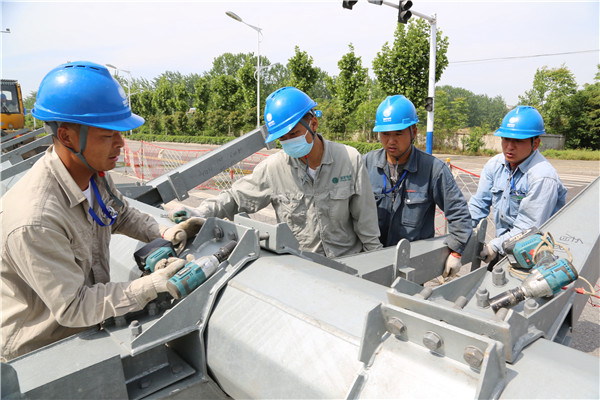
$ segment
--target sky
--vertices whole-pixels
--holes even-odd
[[[1,28],[11,32],[1,34],[1,77],[7,79],[18,79],[25,97],[36,90],[46,73],[63,62],[86,60],[130,71],[133,77],[151,80],[166,71],[177,71],[183,74],[202,73],[211,69],[214,58],[224,53],[257,53],[257,31],[225,15],[225,11],[233,11],[247,23],[262,28],[260,54],[273,63],[287,64],[297,46],[313,57],[313,64],[333,75],[339,75],[338,62],[348,51],[350,42],[373,78],[372,61],[385,43],[393,44],[398,10],[385,5],[377,5],[361,0],[351,10],[343,9],[341,0],[289,1],[285,0],[225,1],[192,0],[184,1],[1,1]],[[510,105],[518,105],[518,96],[531,89],[535,72],[542,67],[556,68],[565,65],[573,73],[579,87],[593,82],[600,56],[599,1],[436,1],[414,0],[412,10],[437,19],[437,27],[450,40],[447,55],[450,63],[437,85],[451,85],[493,97],[500,95]]]

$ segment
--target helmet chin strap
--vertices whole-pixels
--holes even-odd
[[[413,142],[414,142],[413,130],[412,125],[409,128],[410,133],[411,135],[411,139],[410,144],[407,148],[402,154],[397,157],[395,157],[396,159],[396,163],[398,163],[398,160],[404,156],[405,154],[411,150]]]

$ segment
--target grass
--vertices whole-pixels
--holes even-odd
[[[581,160],[600,161],[600,150],[575,149],[563,150],[559,150],[549,149],[542,152],[543,155],[547,158],[553,159],[570,160]]]

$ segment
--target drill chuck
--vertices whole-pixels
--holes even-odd
[[[511,289],[501,293],[498,295],[490,299],[490,305],[494,312],[496,312],[502,308],[509,308],[514,306],[518,304],[525,299],[525,295],[520,287],[519,288]]]

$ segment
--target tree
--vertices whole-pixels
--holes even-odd
[[[261,87],[264,87],[264,92],[262,91],[260,92],[269,95],[278,89],[287,85],[290,80],[290,74],[286,66],[285,66],[280,63],[276,63],[274,64],[270,64],[269,66],[261,76]]]
[[[543,117],[545,126],[546,132],[550,134],[567,134],[565,129],[567,122],[564,110],[569,97],[575,93],[577,89],[577,85],[574,76],[567,67],[563,65],[559,68],[548,69],[547,65],[536,71],[533,82],[533,88],[520,97],[519,95],[519,100],[522,104],[536,107]]]
[[[174,97],[173,101],[174,107],[173,107],[175,111],[183,112],[184,113],[188,111],[190,107],[190,103],[191,97],[184,83],[180,81],[180,83],[174,85],[173,87]]]
[[[466,126],[473,127],[477,127],[487,125],[491,127],[498,127],[507,111],[507,107],[502,97],[498,96],[491,98],[486,95],[478,95],[466,89],[448,85],[444,85],[437,88],[446,92],[451,100],[461,97],[466,99],[468,113]]]
[[[203,114],[207,112],[210,96],[210,82],[208,77],[199,77],[194,84],[194,99],[193,104],[197,111],[201,111]]]
[[[565,144],[567,148],[587,148],[595,150],[600,150],[600,65],[598,65],[598,72],[595,78],[595,83],[591,84],[586,84],[583,89],[578,91],[570,97],[565,106],[565,114],[567,117],[567,122],[565,131],[566,140]]]
[[[158,80],[156,89],[153,94],[153,98],[152,103],[154,108],[160,113],[165,115],[169,115],[173,112],[174,106],[174,94],[172,84],[163,76]]]
[[[340,71],[339,75],[333,84],[334,92],[336,97],[340,102],[343,109],[346,113],[353,113],[357,108],[367,97],[367,93],[366,89],[367,83],[367,68],[362,67],[361,58],[355,55],[353,45],[349,43],[349,52],[342,57],[338,64]]]
[[[428,23],[421,19],[411,19],[407,25],[399,23],[394,35],[395,39],[392,48],[386,42],[373,61],[373,70],[381,87],[387,95],[403,94],[412,101],[416,107],[424,105],[428,90],[429,56],[429,44],[430,28]],[[439,81],[444,70],[448,64],[446,54],[449,42],[447,37],[443,36],[439,29],[436,35],[437,39],[436,46],[436,61],[435,82]]]
[[[301,90],[307,94],[313,87],[318,78],[318,69],[312,66],[313,62],[313,58],[303,51],[302,52],[298,46],[295,46],[295,55],[288,60],[287,68],[290,73],[290,78],[288,82],[288,86],[293,86]]]
[[[212,79],[211,95],[211,99],[210,101],[212,110],[216,108],[225,111],[231,112],[239,109],[243,101],[243,96],[240,84],[234,77],[226,75],[222,75]]]

